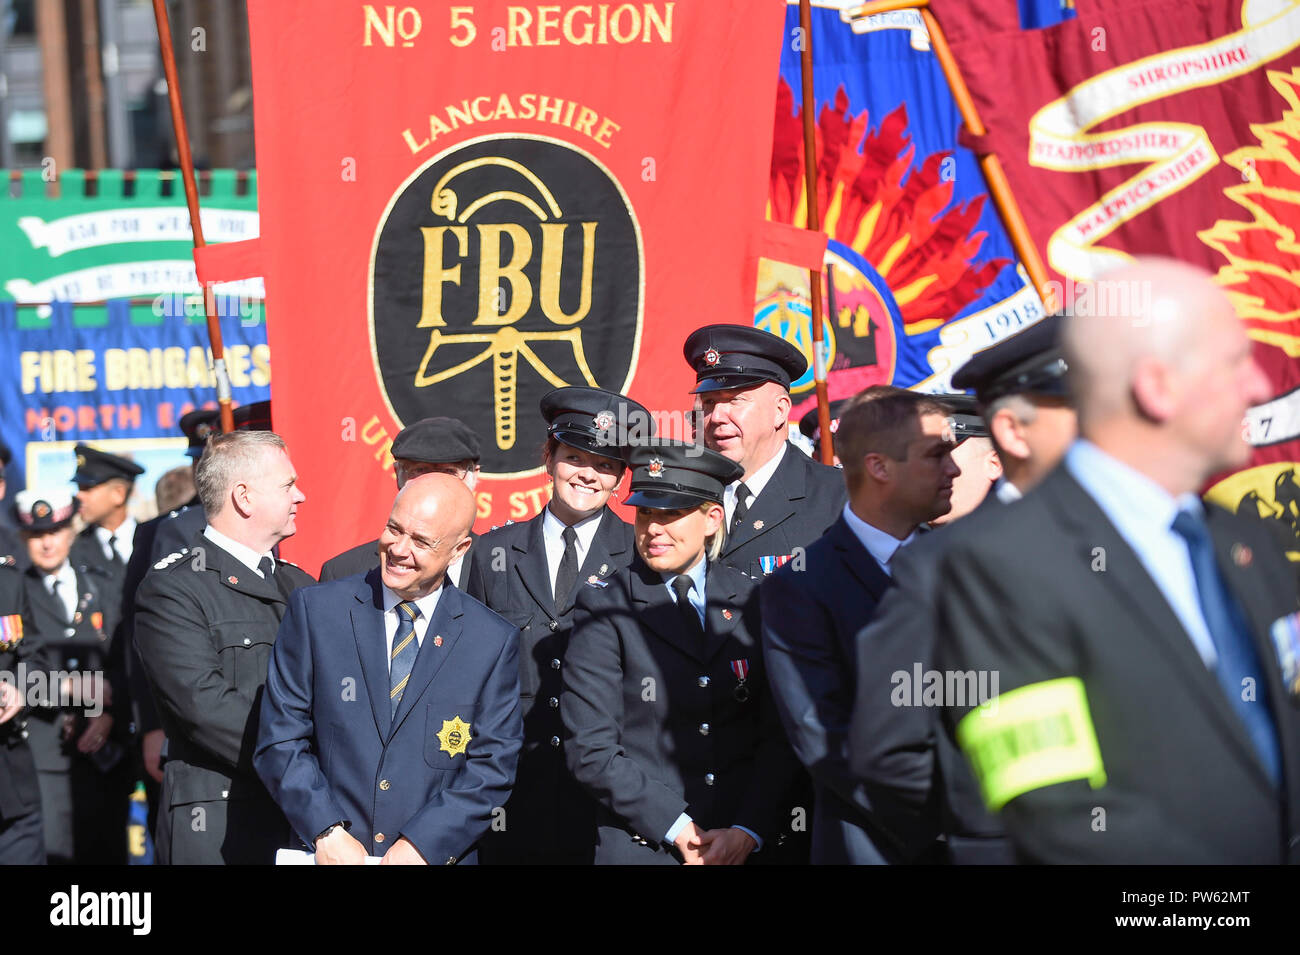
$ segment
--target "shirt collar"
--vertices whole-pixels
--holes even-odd
[[[693,593],[702,598],[705,591],[705,584],[707,573],[708,561],[706,556],[702,556],[693,567],[686,571],[686,575],[690,577],[693,583]],[[666,572],[661,574],[664,583],[671,587],[672,582],[679,574]]]
[[[585,553],[590,546],[604,513],[604,507],[595,514],[577,523],[572,525],[577,535],[577,545]],[[549,507],[544,508],[543,527],[544,540],[563,546],[563,532],[566,525],[556,517]]]
[[[76,575],[70,561],[65,560],[61,567],[53,573],[43,575],[42,580],[47,591],[52,591],[53,582],[57,580],[63,587],[64,593],[60,596],[65,596],[69,593],[76,595],[77,589]]]
[[[1088,440],[1080,438],[1073,443],[1067,452],[1065,463],[1070,473],[1121,529],[1169,531],[1176,513],[1185,509],[1200,514],[1200,501],[1194,493],[1175,498],[1150,478],[1110,455]]]
[[[134,518],[128,516],[116,530],[111,531],[99,525],[95,526],[94,533],[102,545],[107,546],[110,538],[114,538],[119,542],[130,542],[133,538],[136,526]]]
[[[1019,488],[1013,484],[1004,477],[999,477],[995,483],[993,491],[998,501],[1004,504],[1008,504],[1020,499],[1024,496]]]
[[[916,535],[915,530],[904,539],[900,540],[864,521],[852,511],[850,504],[846,503],[842,513],[846,522],[855,535],[872,556],[883,568],[887,568],[890,561],[898,549],[910,543]]]
[[[439,600],[444,588],[441,583],[437,588],[430,593],[413,601],[420,612],[421,618],[427,621],[432,618]],[[392,611],[404,599],[396,594],[389,588],[381,582],[384,610],[386,614]]]
[[[751,496],[757,498],[770,480],[787,452],[789,442],[785,441],[782,445],[778,453],[755,472],[753,476],[743,482],[749,490]],[[728,486],[730,493],[734,496],[737,492],[740,481],[737,481]]]
[[[259,566],[262,556],[270,558],[274,566],[274,557],[268,553],[262,554],[216,530],[210,524],[205,527],[203,533],[204,537],[211,541],[250,569],[260,574]]]

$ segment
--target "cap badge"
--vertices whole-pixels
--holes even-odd
[[[1243,568],[1247,567],[1252,563],[1253,557],[1253,553],[1250,547],[1240,543],[1235,543],[1231,549],[1231,557],[1234,563],[1239,567]]]
[[[659,478],[663,475],[664,464],[661,458],[657,457],[652,457],[647,464],[647,475],[653,478]]]
[[[205,422],[199,424],[195,429],[195,435],[200,440],[206,440],[213,432],[213,427],[209,424]]]
[[[704,352],[703,359],[706,365],[711,366],[718,364],[721,356],[717,349],[711,347]]]
[[[615,415],[610,411],[606,410],[601,412],[595,416],[594,423],[597,429],[601,431],[606,431],[613,427],[615,422]]]
[[[46,502],[42,500],[37,502],[33,507],[32,512],[34,517],[38,519],[42,519],[48,516],[51,512],[51,506]]]
[[[83,453],[76,455],[76,462],[78,469],[86,467],[86,459]]]

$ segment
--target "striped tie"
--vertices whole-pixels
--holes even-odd
[[[395,718],[403,693],[407,684],[419,650],[414,631],[415,620],[420,616],[420,611],[415,603],[407,601],[397,604],[398,627],[394,638],[390,661],[390,696],[391,716]]]

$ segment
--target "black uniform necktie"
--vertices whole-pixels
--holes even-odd
[[[419,646],[414,633],[415,620],[420,616],[420,610],[414,602],[404,601],[396,606],[398,625],[390,655],[390,714],[394,719],[419,651]]]
[[[124,561],[122,556],[117,547],[115,534],[109,536],[108,545],[111,552],[111,559],[113,564],[119,567],[124,566]]]
[[[554,603],[557,614],[563,613],[567,606],[570,594],[578,576],[577,535],[573,526],[565,526],[562,536],[566,546],[557,570],[554,583]]]
[[[676,595],[677,610],[688,633],[702,639],[705,634],[698,614],[694,606],[690,602],[689,595],[693,586],[693,581],[691,577],[685,574],[676,576],[670,585]]]
[[[733,533],[746,518],[748,513],[748,507],[747,500],[751,493],[743,481],[736,487],[735,498],[736,502],[730,529]]]
[[[52,581],[51,590],[51,594],[57,602],[60,607],[63,608],[68,617],[70,622],[75,614],[72,612],[68,611],[66,603],[62,596],[59,589],[62,581],[58,579]]]
[[[273,583],[279,592],[284,598],[287,604],[290,592],[287,588],[287,583],[280,574],[275,573],[274,568],[274,564],[269,556],[262,556],[259,562],[258,569],[266,580]]]

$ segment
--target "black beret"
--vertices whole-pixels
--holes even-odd
[[[937,394],[932,396],[953,409],[950,419],[952,423],[954,441],[957,445],[968,438],[990,436],[983,417],[978,412],[976,397],[964,394]]]
[[[480,446],[478,437],[470,428],[457,419],[446,417],[430,417],[415,422],[402,429],[395,438],[390,453],[396,458],[431,464],[452,463],[464,460],[478,461],[480,457]]]
[[[58,489],[40,491],[24,490],[15,495],[14,508],[19,527],[24,530],[35,531],[45,531],[58,529],[70,523],[78,508],[78,500],[70,491]]]
[[[1026,329],[999,342],[975,355],[954,373],[951,380],[954,388],[959,390],[974,389],[981,405],[987,405],[999,398],[1012,394],[1034,394],[1056,396],[1068,396],[1067,364],[1061,352],[1060,336],[1064,315],[1057,313],[1045,317]]]
[[[664,439],[654,445],[638,445],[628,451],[628,460],[632,467],[631,493],[624,503],[629,506],[671,509],[692,507],[707,502],[722,503],[724,488],[744,475],[743,467],[730,459],[701,445]]]
[[[783,338],[751,326],[719,324],[706,326],[696,330],[686,340],[683,351],[686,359],[697,372],[697,384],[691,393],[695,394],[712,391],[746,387],[772,381],[787,389],[807,371],[807,361],[800,350]]]
[[[655,423],[650,413],[643,405],[623,395],[601,389],[585,387],[565,387],[548,392],[540,401],[541,414],[548,424],[548,436],[574,448],[607,457],[622,459],[626,447],[630,444],[647,441],[655,436]]]
[[[129,459],[108,453],[88,445],[79,443],[75,446],[76,462],[77,466],[72,481],[83,489],[94,487],[114,478],[120,478],[133,482],[137,476],[143,473],[144,469]]]

